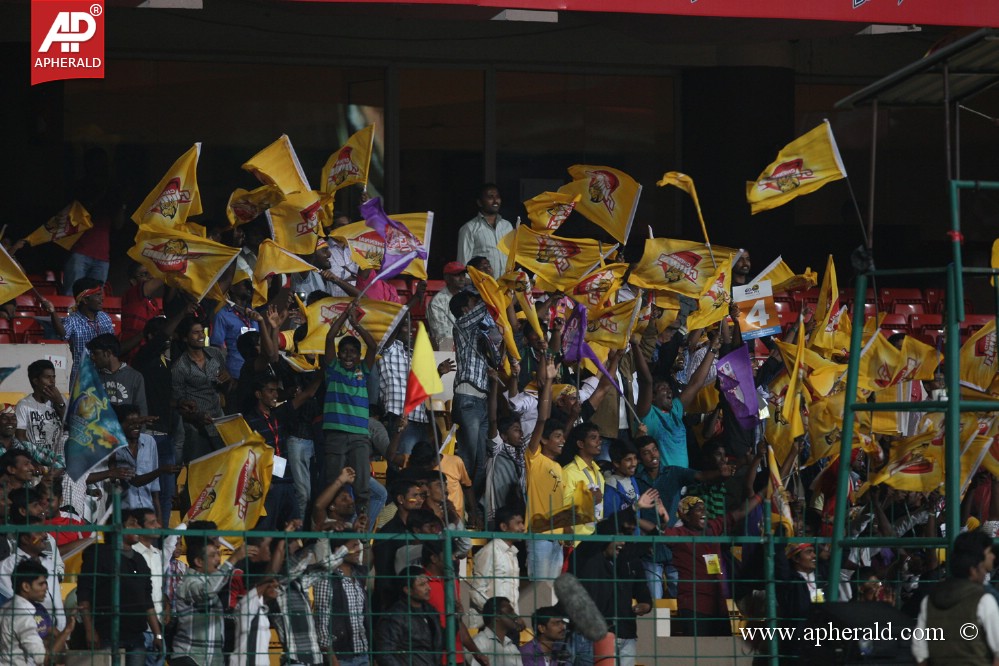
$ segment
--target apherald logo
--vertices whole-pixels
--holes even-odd
[[[96,2],[92,0],[32,0],[31,23],[31,85],[57,80],[79,78],[104,78],[104,9],[103,0]]]

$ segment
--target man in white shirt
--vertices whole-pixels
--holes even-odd
[[[503,597],[490,597],[483,606],[483,616],[487,626],[476,635],[473,642],[483,656],[488,657],[490,666],[522,666],[523,660],[516,642],[509,636],[517,634],[525,628],[523,621],[518,617],[510,601]]]
[[[281,589],[275,576],[267,576],[259,580],[238,603],[236,610],[237,617],[235,654],[240,655],[238,662],[246,666],[270,666],[270,645],[271,625],[268,613],[268,602],[276,601]]]
[[[31,560],[23,560],[12,573],[13,585],[16,593],[12,600],[0,607],[0,653],[4,663],[13,666],[38,666],[48,662],[48,655],[61,653],[75,624],[75,619],[71,619],[67,627],[58,633],[53,632],[52,619],[44,608],[44,603],[49,593],[47,573],[43,565]],[[46,650],[46,643],[50,643],[50,649]]]
[[[47,592],[42,604],[50,615],[53,625],[60,631],[66,627],[66,621],[60,583],[65,571],[64,564],[54,539],[46,532],[23,532],[18,535],[16,551],[0,562],[0,595],[5,599],[11,599],[15,595],[12,580],[12,574],[19,563],[26,560],[32,560],[42,565],[48,573]],[[40,519],[29,518],[29,524],[40,524]]]
[[[496,521],[499,531],[510,534],[510,538],[502,539],[494,539],[486,543],[474,556],[474,572],[470,582],[473,593],[470,604],[475,608],[483,608],[482,615],[486,616],[484,603],[491,598],[502,598],[510,603],[514,613],[518,612],[520,580],[519,574],[518,549],[513,545],[525,531],[524,515],[521,509],[504,506],[496,510]]]
[[[453,260],[445,265],[443,271],[445,287],[436,293],[430,301],[427,308],[427,322],[429,331],[434,348],[440,351],[451,351],[453,347],[453,330],[455,319],[450,311],[449,304],[453,295],[465,288],[468,282],[466,265]]]
[[[151,571],[151,594],[156,615],[162,626],[165,626],[163,598],[165,560],[162,552],[156,545],[157,537],[153,535],[139,535],[137,543],[132,546],[132,550],[142,556]],[[161,529],[162,525],[153,509],[149,508],[138,508],[131,511],[136,520],[143,529]],[[154,633],[148,630],[144,633],[147,652],[146,666],[155,666],[164,662],[163,658],[158,656],[154,657],[153,647]]]
[[[506,268],[507,255],[499,249],[500,242],[514,227],[500,215],[501,197],[496,184],[489,183],[482,185],[477,202],[479,213],[459,229],[457,261],[466,265],[470,259],[477,256],[483,256],[489,260],[494,278],[499,278]]]

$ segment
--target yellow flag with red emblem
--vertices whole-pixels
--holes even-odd
[[[515,262],[537,275],[539,286],[546,291],[570,291],[581,279],[602,262],[603,258],[618,248],[617,244],[607,245],[594,240],[562,238],[554,235],[539,233],[522,224],[517,230],[514,241]]]
[[[0,244],[0,303],[5,303],[14,300],[18,296],[32,289],[32,285],[17,262],[9,255],[4,247]]]
[[[353,134],[344,145],[331,155],[322,169],[322,192],[331,194],[342,188],[355,184],[361,184],[368,185],[369,171],[376,126],[372,124]]]
[[[717,278],[721,264],[716,261],[720,248],[714,248],[715,258],[714,262],[706,245],[702,243],[664,238],[651,238],[646,240],[643,255],[627,281],[643,289],[666,290],[697,299],[709,289]]]
[[[752,214],[777,207],[784,204],[798,196],[812,192],[829,183],[846,177],[846,171],[829,123],[826,119],[822,124],[785,146],[779,153],[776,160],[766,167],[756,180],[746,184],[746,195]]]
[[[131,219],[140,227],[157,226],[176,228],[186,231],[193,231],[185,226],[188,217],[202,214],[202,206],[197,180],[197,165],[200,154],[201,143],[196,143],[176,161],[133,214]]]
[[[297,350],[299,354],[325,354],[326,340],[331,323],[339,317],[354,300],[348,297],[329,297],[316,301],[305,308],[307,327],[307,336],[298,343]],[[365,298],[361,298],[354,310],[358,321],[371,335],[379,346],[383,343],[387,335],[394,331],[406,314],[403,304]],[[359,340],[364,348],[363,339],[348,321],[345,321],[339,335],[351,335]]]
[[[833,256],[829,255],[813,318],[816,324],[809,342],[809,347],[827,350],[836,350],[835,335],[839,328],[840,318],[834,316],[840,309],[838,284]]]
[[[520,360],[520,355],[515,342],[513,324],[508,317],[507,309],[510,304],[510,300],[499,286],[496,280],[490,275],[479,271],[471,266],[467,266],[468,275],[473,285],[486,305],[490,315],[502,334],[507,350],[513,359]]]
[[[506,273],[499,278],[498,285],[513,292],[515,298],[523,313],[524,318],[539,337],[545,339],[545,334],[541,326],[533,296],[531,283],[528,275],[525,271],[514,270]]]
[[[784,370],[769,384],[767,397],[768,407],[768,414],[764,424],[765,437],[778,459],[784,460],[791,450],[795,439],[804,434],[805,430],[800,408],[792,408],[789,415],[791,419],[784,419],[784,404],[788,396],[789,375]]]
[[[259,246],[257,257],[252,276],[254,281],[262,282],[274,275],[281,274],[293,274],[320,270],[298,256],[286,250],[270,239],[265,239]]]
[[[787,366],[788,378],[788,384],[784,402],[782,406],[783,412],[781,416],[786,421],[790,422],[792,411],[800,411],[805,372],[804,363],[805,346],[804,341],[804,324],[799,316],[797,340],[795,347],[795,353],[791,365]],[[789,360],[785,356],[785,363]]]
[[[984,393],[995,393],[992,389],[997,374],[996,353],[996,327],[994,319],[990,319],[986,325],[977,331],[962,345],[960,353],[960,380],[962,385]]]
[[[533,228],[540,233],[553,233],[561,226],[571,213],[581,198],[580,194],[570,194],[558,192],[550,192],[546,191],[524,202],[528,217]]]
[[[841,391],[818,400],[808,406],[808,426],[811,449],[806,466],[813,464],[825,457],[838,457],[841,447],[845,393]],[[869,453],[875,453],[878,445],[870,434],[871,428],[871,415],[857,412],[855,418],[854,437],[851,448],[861,448]]]
[[[185,517],[186,521],[197,520],[209,520],[214,522],[220,530],[252,530],[264,512],[264,501],[269,489],[272,477],[274,451],[257,432],[252,434],[241,443],[229,446],[192,461],[188,466],[188,478],[187,485],[190,495],[191,506]]]
[[[572,298],[586,307],[588,311],[598,310],[609,306],[613,301],[615,295],[622,283],[624,275],[627,271],[629,265],[621,263],[616,263],[598,267],[585,276],[566,293]]]
[[[411,238],[400,232],[390,225],[385,226],[387,237],[383,238],[375,229],[360,221],[343,226],[331,232],[331,236],[345,241],[351,250],[356,263],[363,268],[381,268],[387,244],[391,254],[404,255],[414,251]],[[390,218],[403,224],[425,248],[429,248],[433,228],[434,212],[428,211],[423,213],[391,214]],[[411,261],[401,273],[423,280],[428,278],[425,261],[417,257]]]
[[[93,227],[90,215],[79,201],[74,201],[42,225],[24,239],[29,245],[34,246],[49,242],[53,242],[65,249],[69,250],[84,233]]]
[[[575,165],[568,168],[572,182],[559,188],[558,193],[580,198],[575,210],[600,227],[621,243],[627,243],[642,189],[640,184],[623,171],[605,166]]]
[[[275,185],[286,195],[312,191],[307,178],[288,136],[283,135],[274,142],[249,159],[241,168],[252,173],[262,183],[266,185]]]
[[[757,277],[752,280],[751,285],[767,279],[772,283],[772,292],[776,294],[786,292],[804,290],[817,285],[817,273],[807,267],[803,274],[797,274],[778,256],[772,263],[763,269]]]
[[[231,225],[238,226],[251,222],[270,208],[284,201],[285,196],[276,185],[264,185],[249,191],[239,188],[233,191],[227,204],[226,213]]]
[[[638,318],[641,308],[641,299],[638,298],[619,303],[590,314],[587,321],[587,330],[583,338],[588,342],[600,344],[611,350],[619,350],[627,347]]]
[[[784,485],[780,475],[780,467],[775,456],[773,447],[767,447],[767,457],[769,476],[769,480],[767,492],[768,497],[771,501],[772,520],[774,525],[783,524],[786,536],[794,536],[794,522],[789,494]]]
[[[875,391],[881,391],[905,382],[917,380],[931,380],[942,358],[935,348],[909,336],[904,337],[901,349],[896,349],[879,330],[865,346],[861,353],[858,384],[859,388]]]
[[[828,360],[817,353],[806,348],[803,353],[801,365],[804,370],[804,383],[810,394],[809,402],[816,398],[828,396],[834,389],[841,390],[845,387],[844,373],[847,369],[847,365]],[[774,340],[783,358],[785,365],[789,368],[793,367],[797,351],[797,345],[778,340]]]
[[[714,253],[718,268],[714,278],[709,284],[707,290],[698,298],[698,309],[688,315],[687,326],[689,330],[708,327],[724,319],[729,313],[729,306],[732,302],[731,293],[732,267],[735,256],[731,253],[715,251]]]
[[[199,236],[178,230],[159,227],[141,227],[135,237],[135,245],[127,251],[130,257],[147,268],[153,276],[163,279],[166,283],[191,295],[198,301],[202,300],[239,253],[239,249],[218,243]]]
[[[324,205],[328,200],[328,196],[314,191],[305,191],[285,195],[285,200],[266,210],[265,215],[268,221],[276,243],[293,254],[307,255],[314,253],[317,247],[320,233],[324,225],[325,210]]]

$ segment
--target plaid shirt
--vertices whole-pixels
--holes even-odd
[[[291,556],[287,563],[287,574],[276,600],[279,612],[270,618],[284,649],[286,657],[299,664],[324,664],[324,657],[319,647],[319,638],[308,593],[310,588],[341,563],[347,552],[346,547],[342,547],[334,554],[329,554],[329,540],[321,539],[313,545]]]
[[[480,323],[489,316],[485,303],[480,303],[471,310],[456,320],[453,332],[456,354],[456,376],[454,384],[456,389],[466,383],[480,393],[488,393],[487,361],[478,350],[478,345],[480,334]]]
[[[356,575],[345,575],[336,569],[331,576],[323,577],[314,586],[315,615],[319,619],[318,628],[320,645],[325,651],[335,647],[332,632],[333,619],[347,615],[350,628],[351,652],[355,655],[365,655],[369,649],[368,638],[365,623],[368,613],[367,598],[363,579]],[[336,586],[342,589],[343,595],[337,594]]]
[[[380,399],[385,412],[401,416],[405,407],[408,380],[411,363],[411,354],[400,340],[396,339],[382,350],[382,356],[379,362],[379,375]],[[410,420],[425,423],[429,421],[425,407],[422,403],[409,416]]]
[[[68,341],[74,362],[74,374],[76,364],[89,354],[86,346],[89,341],[101,334],[114,334],[114,325],[109,315],[103,311],[97,312],[94,320],[89,319],[78,311],[74,311],[61,321],[65,330],[65,340]]]
[[[173,643],[173,653],[190,659],[200,666],[223,666],[224,628],[224,610],[218,593],[229,581],[233,572],[233,563],[226,561],[214,574],[205,574],[189,568],[177,587],[173,611],[177,621],[177,628]]]

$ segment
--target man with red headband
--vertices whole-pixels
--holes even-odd
[[[73,365],[70,386],[74,384],[79,364],[88,354],[87,343],[98,335],[115,333],[112,320],[103,310],[103,283],[93,278],[85,277],[77,280],[73,285],[73,294],[76,301],[76,309],[64,319],[52,310],[52,323],[57,335],[68,342],[73,358]]]

